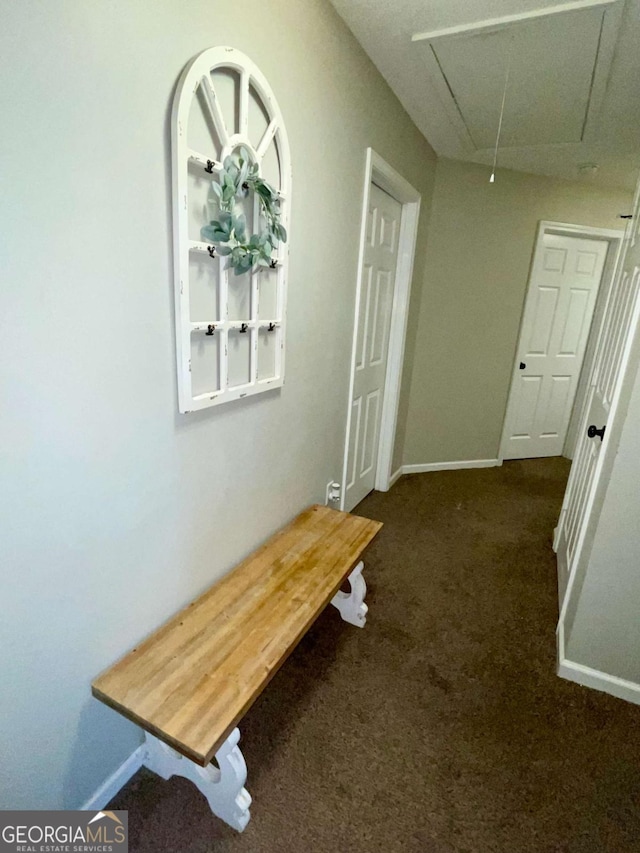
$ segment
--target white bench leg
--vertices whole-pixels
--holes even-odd
[[[368,608],[364,602],[364,598],[366,594],[366,584],[362,575],[363,563],[361,560],[352,571],[348,578],[351,589],[349,593],[338,591],[331,602],[339,611],[343,620],[359,627],[364,627]]]
[[[203,767],[195,763],[149,733],[145,732],[146,738],[143,764],[166,780],[176,775],[189,779],[204,794],[213,813],[237,831],[242,832],[250,819],[249,807],[251,803],[251,796],[244,787],[247,773],[244,758],[238,746],[240,735],[239,729],[235,728],[215,754],[219,769],[212,764]]]

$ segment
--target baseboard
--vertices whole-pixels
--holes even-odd
[[[403,466],[400,466],[395,473],[392,474],[389,479],[389,488],[391,488],[403,474],[404,472]]]
[[[402,474],[422,473],[435,471],[495,467],[500,465],[499,459],[479,459],[477,460],[464,460],[456,461],[402,465]]]
[[[564,638],[564,629],[562,623],[559,623],[557,633],[557,672],[558,676],[583,686],[598,690],[635,704],[640,704],[640,684],[620,678],[592,668],[569,660],[565,657]]]
[[[144,744],[141,744],[123,763],[94,793],[80,808],[82,810],[102,810],[140,768],[143,762],[143,756]]]

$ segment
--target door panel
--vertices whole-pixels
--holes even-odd
[[[351,414],[351,428],[349,438],[347,477],[346,491],[348,491],[353,488],[357,477],[357,459],[356,446],[357,438],[360,434],[361,422],[362,398],[359,397],[353,400]]]
[[[529,375],[522,378],[521,387],[518,402],[518,406],[513,431],[513,438],[518,439],[529,439],[534,433],[535,417],[537,409],[541,386],[542,377]]]
[[[557,235],[546,233],[538,242],[524,309],[516,361],[507,410],[501,453],[504,459],[560,455],[563,447],[608,247],[607,241]]]
[[[362,276],[361,309],[358,316],[357,333],[356,359],[355,370],[359,371],[363,370],[366,364],[365,350],[366,346],[366,335],[365,335],[369,310],[372,282],[373,269],[371,265],[365,265]]]
[[[589,310],[590,304],[590,291],[585,289],[571,288],[566,318],[558,352],[558,356],[573,357],[578,356],[581,342],[583,341],[588,330],[591,317]]]
[[[546,247],[544,251],[544,256],[543,267],[545,271],[550,272],[564,273],[567,254],[567,250],[559,248],[554,249]]]
[[[359,477],[364,478],[373,469],[374,463],[374,452],[377,450],[376,443],[379,421],[379,412],[380,390],[376,389],[367,395],[363,427],[362,456]]]
[[[371,368],[380,365],[385,357],[385,348],[387,343],[388,329],[388,321],[390,317],[390,301],[392,274],[387,271],[379,270],[376,279],[375,296],[372,314],[371,351],[369,364]]]
[[[557,438],[560,434],[566,419],[567,408],[571,398],[572,383],[572,376],[551,376],[551,389],[544,418],[539,426],[541,438]]]
[[[357,322],[356,359],[352,408],[349,432],[347,472],[348,476],[345,491],[345,509],[350,510],[373,489],[375,480],[388,350],[389,335],[396,274],[398,241],[402,208],[400,204],[372,183],[366,227],[366,239]]]
[[[537,291],[535,307],[533,311],[531,335],[524,354],[528,356],[547,356],[559,294],[559,288],[540,286]]]

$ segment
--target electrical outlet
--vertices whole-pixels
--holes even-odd
[[[327,484],[326,493],[325,504],[329,506],[338,507],[341,499],[341,484],[335,481],[331,481]]]

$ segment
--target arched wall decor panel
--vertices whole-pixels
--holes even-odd
[[[218,200],[210,185],[218,179],[225,159],[245,149],[251,160],[259,165],[259,175],[279,192],[282,225],[289,231],[291,188],[290,152],[283,116],[268,82],[252,61],[238,50],[228,47],[213,47],[196,56],[183,71],[174,98],[172,120],[176,334],[179,410],[186,413],[262,392],[283,385],[285,362],[285,333],[288,244],[280,243],[274,253],[273,268],[260,267],[237,277],[201,235],[201,229],[217,216]],[[248,233],[258,233],[264,225],[257,200],[251,195],[237,202],[237,209],[246,215]]]

